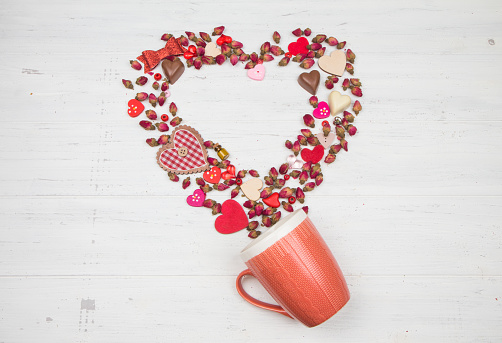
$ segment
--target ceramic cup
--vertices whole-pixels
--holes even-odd
[[[280,313],[286,316],[296,319],[308,327],[313,327],[322,323],[334,315],[346,304],[350,297],[345,279],[337,263],[330,250],[311,221],[301,208],[281,220],[251,243],[241,252],[241,256],[248,268],[237,277],[236,285],[239,293],[245,300],[256,306]],[[242,278],[247,275],[251,275],[258,279],[263,286],[279,305],[269,304],[256,299],[247,294],[242,286]]]

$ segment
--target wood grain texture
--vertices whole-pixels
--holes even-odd
[[[502,5],[497,1],[452,1],[403,3],[395,0],[350,2],[302,1],[207,2],[115,1],[91,1],[81,2],[4,1],[0,13],[0,58],[2,111],[0,121],[0,342],[201,342],[280,342],[498,342],[502,340],[502,175],[501,142],[502,72]],[[122,87],[121,78],[133,80],[139,76],[127,63],[146,49],[160,48],[162,33],[182,34],[185,30],[206,32],[223,23],[232,37],[244,43],[245,51],[254,51],[277,30],[281,33],[283,50],[294,37],[289,33],[298,26],[346,40],[357,56],[354,67],[363,84],[363,110],[355,121],[359,133],[349,140],[349,153],[340,153],[335,163],[323,169],[324,184],[306,197],[310,215],[346,274],[352,298],[342,311],[319,328],[309,329],[287,318],[252,307],[238,296],[233,281],[244,266],[237,254],[250,241],[243,232],[227,236],[216,233],[210,210],[187,207],[184,200],[194,186],[183,192],[155,163],[156,150],[143,141],[159,134],[142,130],[126,113],[126,101],[136,93]],[[285,140],[297,136],[302,114],[311,112],[307,94],[295,81],[303,69],[293,65],[281,69],[271,62],[264,82],[249,81],[242,66],[190,68],[170,90],[185,124],[195,127],[205,139],[221,142],[238,168],[255,168],[262,174],[286,160]],[[253,278],[244,281],[250,293],[265,301],[273,301]],[[325,73],[321,73],[320,98],[327,98],[329,91],[324,87]],[[222,202],[228,195],[210,195]],[[151,81],[142,88],[151,91]]]

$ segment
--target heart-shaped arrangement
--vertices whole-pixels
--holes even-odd
[[[194,179],[197,187],[186,199],[187,205],[211,209],[213,215],[218,215],[214,225],[218,232],[228,234],[247,228],[249,237],[258,238],[260,222],[252,219],[261,216],[261,226],[269,227],[278,222],[281,217],[280,206],[287,212],[293,212],[296,201],[303,205],[305,201],[305,193],[313,190],[323,182],[322,165],[332,164],[341,150],[349,151],[346,134],[353,136],[358,130],[352,123],[362,107],[360,102],[341,92],[348,91],[355,97],[362,97],[361,83],[358,78],[344,78],[340,85],[340,89],[331,91],[323,102],[316,96],[322,75],[317,69],[299,74],[297,83],[310,94],[309,103],[313,108],[310,113],[303,115],[302,122],[307,128],[302,128],[296,139],[285,141],[285,148],[290,150],[289,155],[279,167],[272,166],[263,180],[255,169],[238,171],[228,158],[228,152],[218,144],[210,140],[204,141],[198,131],[187,125],[180,125],[181,121],[176,104],[172,102],[168,105],[171,118],[166,114],[162,114],[159,122],[157,114],[152,108],[144,112],[148,120],[141,120],[139,125],[146,130],[157,130],[162,133],[159,138],[149,138],[145,141],[152,147],[161,146],[157,153],[157,162],[162,169],[166,170],[171,181],[180,182],[179,174],[188,176],[181,182],[183,190],[191,186],[191,174],[202,173]],[[166,42],[164,47],[157,51],[145,50],[138,59],[143,65],[134,60],[130,62],[133,69],[140,70],[144,67],[145,74],[153,75],[153,68],[161,68],[165,76],[164,80],[159,73],[155,74],[152,88],[161,94],[139,92],[134,99],[129,100],[127,113],[132,117],[138,117],[144,110],[143,102],[147,100],[152,107],[162,107],[171,94],[169,89],[184,74],[186,67],[198,70],[205,65],[221,65],[228,61],[234,66],[243,62],[249,78],[256,81],[264,81],[266,74],[265,63],[283,55],[278,65],[284,67],[295,61],[303,69],[312,69],[317,58],[319,69],[328,74],[324,84],[328,90],[332,90],[345,72],[353,76],[355,55],[350,49],[345,49],[346,42],[320,33],[309,39],[312,34],[310,29],[296,29],[292,33],[296,38],[288,44],[288,52],[269,42],[262,43],[259,52],[246,53],[243,49],[243,44],[223,34],[225,27],[215,27],[211,36],[220,36],[214,41],[206,32],[195,33],[187,31],[177,38],[170,34],[165,34],[160,38]],[[235,199],[240,193],[248,199],[241,204],[235,200],[227,200],[221,204],[207,197],[210,191],[223,192],[234,186],[230,191],[230,198]],[[139,76],[135,83],[142,87],[148,82],[148,76]],[[277,45],[282,40],[277,30],[271,37]],[[319,132],[314,133],[310,130],[316,127],[316,120],[322,121]],[[124,87],[134,89],[132,81],[123,79]],[[208,156],[208,149],[213,149],[218,158]],[[170,126],[175,128],[169,136]],[[347,111],[351,104],[353,113]],[[331,48],[329,56],[324,53]],[[334,117],[332,124],[327,119]],[[248,174],[252,178],[244,180]],[[178,56],[185,58],[184,63]],[[308,207],[302,206],[307,213]],[[287,182],[296,184],[287,186]]]

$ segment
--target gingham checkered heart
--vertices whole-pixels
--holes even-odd
[[[180,126],[175,129],[168,144],[164,147],[160,149],[157,155],[159,165],[164,169],[179,174],[184,174],[198,172],[207,170],[209,167],[207,160],[207,153],[203,145],[202,140],[198,132],[188,126]],[[180,148],[185,148],[186,151],[180,153]]]

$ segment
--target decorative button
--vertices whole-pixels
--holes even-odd
[[[182,157],[185,157],[188,153],[188,149],[185,147],[180,147],[178,150],[178,155]]]

